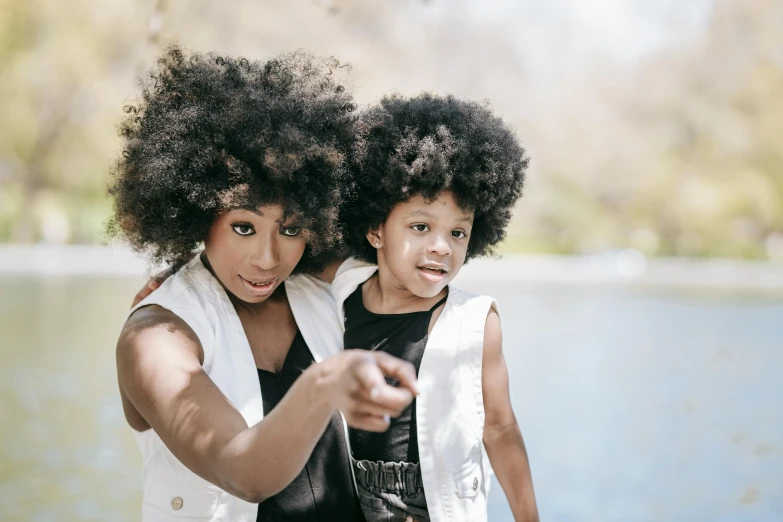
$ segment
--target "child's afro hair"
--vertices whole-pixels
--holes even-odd
[[[366,233],[382,225],[394,206],[416,195],[432,200],[445,190],[452,191],[460,207],[475,213],[466,259],[487,254],[503,239],[514,206],[522,193],[528,158],[513,131],[484,105],[447,96],[424,94],[411,98],[392,96],[383,98],[379,104],[360,115],[359,131],[360,137],[351,161],[355,186],[350,197],[345,197],[341,215],[346,246],[351,255],[368,262],[377,262],[377,253],[366,237]]]

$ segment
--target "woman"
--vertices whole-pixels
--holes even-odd
[[[382,353],[342,350],[341,331],[328,285],[310,274],[318,273],[334,255],[333,248],[339,238],[335,217],[347,181],[342,156],[353,143],[353,100],[335,80],[328,65],[299,52],[262,63],[194,55],[171,48],[162,57],[144,88],[139,106],[130,110],[120,130],[127,144],[110,189],[115,201],[114,230],[123,234],[136,249],[150,253],[154,260],[174,263],[188,257],[203,242],[203,250],[132,310],[117,344],[118,379],[126,417],[137,436],[144,463],[144,520],[359,520],[340,410],[350,426],[379,432],[410,403],[415,392],[415,373],[411,365]],[[399,388],[386,385],[384,374],[403,383]]]

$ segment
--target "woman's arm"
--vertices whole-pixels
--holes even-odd
[[[537,522],[539,519],[528,458],[523,439],[510,402],[508,371],[502,351],[502,331],[498,313],[493,309],[489,313],[486,321],[482,365],[482,382],[485,416],[483,441],[489,458],[500,484],[506,495],[516,522]]]
[[[208,481],[237,496],[251,502],[260,502],[285,488],[302,469],[335,410],[341,409],[350,423],[365,430],[382,431],[388,427],[388,416],[396,416],[411,402],[415,388],[415,371],[411,365],[388,355],[365,351],[347,351],[307,368],[280,402],[259,424],[249,428],[241,415],[202,369],[203,351],[196,335],[185,322],[173,313],[157,306],[148,306],[134,313],[123,328],[117,347],[117,364],[120,388],[123,396],[185,466]],[[399,378],[408,388],[395,388],[386,384],[383,373]]]

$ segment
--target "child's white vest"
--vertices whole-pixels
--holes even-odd
[[[143,306],[155,304],[171,311],[185,321],[197,335],[204,351],[203,369],[222,392],[240,412],[250,427],[263,419],[263,402],[255,362],[240,320],[220,283],[213,277],[197,256],[179,271],[164,282],[161,287],[136,306],[130,313]],[[256,522],[258,505],[241,500],[199,477],[188,469],[172,454],[153,429],[135,434],[143,459],[143,522],[168,522],[182,520]],[[316,362],[320,361],[342,350],[342,331],[329,285],[311,276],[293,275],[284,282],[291,308],[297,324]]]
[[[447,301],[431,332],[426,345],[418,374],[417,423],[420,464],[429,514],[431,522],[461,521],[480,522],[487,520],[487,499],[491,469],[483,442],[484,412],[482,386],[482,361],[485,323],[490,309],[498,307],[492,298],[469,293],[450,286]],[[350,259],[341,265],[332,286],[340,318],[340,324],[344,324],[343,303],[361,284],[373,275],[378,267]]]

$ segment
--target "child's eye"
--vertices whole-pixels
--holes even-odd
[[[254,229],[251,225],[244,223],[231,224],[232,229],[240,236],[249,236],[255,233]]]
[[[294,237],[299,236],[301,232],[301,228],[297,227],[282,227],[281,230],[281,234],[288,237]]]
[[[429,230],[428,226],[425,224],[416,224],[411,226],[412,229],[418,232],[425,232]]]
[[[467,237],[466,233],[464,231],[460,230],[453,230],[451,234],[454,237],[460,239]]]

